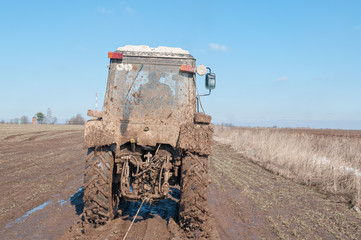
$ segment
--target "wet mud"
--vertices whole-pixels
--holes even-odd
[[[164,200],[151,203],[147,203],[141,206],[141,202],[121,202],[119,206],[119,214],[114,220],[110,221],[104,225],[96,227],[85,222],[80,214],[81,219],[70,228],[68,232],[63,235],[61,239],[122,239],[128,230],[129,231],[126,239],[169,239],[174,238],[182,239],[186,238],[177,223],[178,221],[178,207],[180,195],[180,191],[179,188],[171,188],[171,190],[169,198]],[[130,225],[134,218],[134,225],[129,229]]]

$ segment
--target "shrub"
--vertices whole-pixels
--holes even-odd
[[[71,125],[84,125],[85,121],[83,117],[82,118],[81,114],[77,114],[77,115],[72,117],[71,119],[66,121],[66,124]]]

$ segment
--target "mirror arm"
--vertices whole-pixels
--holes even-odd
[[[200,95],[196,96],[197,108],[197,112],[199,112],[199,103],[200,97],[207,96],[209,96],[211,93],[211,89],[209,89],[209,93],[207,94]]]
[[[210,91],[206,94],[198,95],[196,97],[197,111],[198,113],[199,111],[199,107],[200,97],[207,96],[209,96],[211,93],[211,89],[208,90]],[[209,73],[213,73],[211,71],[211,68],[207,67],[205,68],[210,71],[209,72]]]
[[[209,89],[209,93],[201,95],[198,95],[198,97],[209,96],[211,93],[211,89]]]

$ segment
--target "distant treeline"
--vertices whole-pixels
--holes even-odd
[[[41,112],[37,112],[34,116],[37,124],[53,124],[57,123],[57,117],[53,116],[52,109],[48,108],[46,116],[45,114]],[[28,116],[24,115],[21,117],[14,118],[9,121],[0,120],[0,124],[28,124],[32,123],[32,119],[31,121]],[[70,125],[84,125],[85,121],[81,114],[77,114],[76,116],[70,117],[72,118],[66,120],[65,124]]]

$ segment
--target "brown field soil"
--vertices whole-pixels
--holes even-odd
[[[82,190],[85,156],[86,152],[83,148],[83,127],[63,126],[34,126],[0,125],[0,239],[71,239],[77,236],[81,239],[122,239],[130,224],[140,204],[131,203],[127,211],[120,217],[96,229],[88,229],[84,235],[79,232],[77,222],[83,209]],[[273,174],[254,164],[226,146],[213,143],[213,155],[210,161],[210,171],[211,183],[209,189],[209,202],[211,211],[215,219],[218,231],[222,239],[361,239],[361,215],[350,209],[346,204],[340,203],[307,187]],[[183,239],[184,236],[177,223],[177,206],[179,198],[179,189],[172,189],[171,198],[156,204],[144,206],[130,232],[127,239]],[[72,232],[67,231],[72,225]]]
[[[86,152],[82,147],[83,135],[83,127],[75,126],[17,125],[0,125],[0,190],[1,194],[0,201],[0,236],[4,239],[55,239],[62,235],[77,219],[74,208],[75,201],[70,201],[70,197],[76,193],[82,184],[82,173],[84,165],[83,159]],[[40,210],[35,211],[38,206]]]

